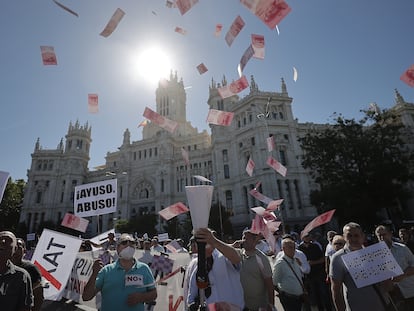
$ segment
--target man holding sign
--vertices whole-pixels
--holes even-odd
[[[117,251],[119,257],[117,261],[104,267],[102,261],[99,259],[94,262],[92,275],[85,287],[82,297],[84,301],[91,300],[100,291],[102,295],[102,306],[101,311],[111,311],[115,310],[120,311],[144,311],[144,303],[154,301],[157,297],[157,293],[153,276],[149,266],[134,259],[136,242],[133,236],[123,233],[117,242]]]
[[[358,288],[357,287],[349,272],[349,270],[345,264],[342,257],[348,253],[363,249],[363,245],[365,238],[363,231],[359,224],[352,222],[350,222],[343,227],[343,236],[346,242],[345,247],[334,254],[331,260],[330,267],[330,271],[329,275],[331,279],[331,283],[332,297],[337,311],[354,310],[359,311],[364,311],[368,309],[380,311],[386,310],[386,305],[390,302],[381,283],[378,283]]]

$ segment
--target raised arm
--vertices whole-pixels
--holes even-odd
[[[241,258],[239,253],[237,249],[235,248],[230,244],[225,243],[214,236],[214,232],[207,228],[199,228],[195,233],[195,235],[198,241],[203,242],[204,242],[211,245],[218,250],[233,264],[237,264],[241,262]]]

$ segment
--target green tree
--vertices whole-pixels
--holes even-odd
[[[1,213],[0,222],[0,230],[8,230],[16,232],[19,226],[20,209],[22,205],[24,192],[25,182],[24,180],[20,179],[13,181],[12,178],[9,178],[4,192],[3,198],[0,204],[0,215]]]
[[[382,111],[362,111],[366,114],[361,120],[347,119],[340,115],[335,115],[335,123],[322,130],[312,130],[299,140],[304,152],[302,165],[309,170],[319,188],[311,192],[311,203],[317,207],[319,213],[336,208],[336,214],[341,224],[350,221],[356,221],[369,228],[383,220],[380,211],[388,210],[388,217],[397,222],[404,214],[398,207],[399,200],[404,199],[407,194],[404,185],[411,177],[409,166],[412,156],[406,151],[401,134],[404,128],[396,115],[390,110]]]

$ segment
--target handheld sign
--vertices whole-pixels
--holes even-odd
[[[73,266],[75,259],[82,241],[75,237],[50,230],[44,229],[36,247],[35,251],[32,258],[32,262],[40,269],[42,276],[48,281],[49,286],[44,289],[44,299],[55,300],[60,298],[60,293],[64,288],[68,280],[71,270],[69,267]]]
[[[74,213],[76,216],[83,217],[94,216],[116,212],[117,200],[117,179],[110,179],[108,180],[86,184],[75,187],[74,209]]]

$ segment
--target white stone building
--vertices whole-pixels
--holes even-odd
[[[316,212],[309,202],[311,182],[306,172],[301,165],[301,150],[297,138],[309,128],[322,125],[300,124],[294,117],[292,111],[292,100],[282,79],[280,91],[260,91],[252,76],[249,94],[243,98],[236,96],[223,99],[219,96],[217,88],[228,83],[223,79],[220,84],[213,81],[209,87],[208,108],[234,112],[234,119],[229,127],[211,125],[211,135],[206,131],[199,132],[186,118],[186,95],[183,82],[171,73],[170,79],[160,83],[156,91],[156,112],[179,123],[178,128],[173,134],[151,123],[143,127],[143,139],[131,142],[129,129],[125,130],[119,151],[107,152],[106,163],[97,170],[89,170],[88,163],[92,139],[90,126],[70,123],[65,139],[61,141],[56,149],[42,149],[38,140],[35,145],[24,198],[20,221],[25,222],[30,232],[34,232],[43,221],[60,222],[66,212],[73,212],[73,196],[75,186],[110,178],[118,178],[118,196],[117,213],[102,216],[100,232],[112,228],[114,219],[128,219],[147,213],[154,213],[178,201],[186,202],[185,185],[194,185],[197,181],[191,176],[202,175],[213,181],[215,188],[213,202],[219,202],[233,215],[230,219],[236,232],[250,225],[253,215],[250,208],[261,204],[248,193],[260,180],[260,192],[273,199],[284,198],[280,216],[284,223],[297,230],[315,216]],[[265,163],[270,154],[287,168],[287,177],[282,177]],[[256,164],[252,178],[247,174],[245,168],[250,156]],[[272,134],[276,144],[276,150],[268,153],[266,139]],[[182,156],[182,147],[189,153],[190,165],[186,165]],[[97,231],[96,217],[92,219],[92,234]]]

